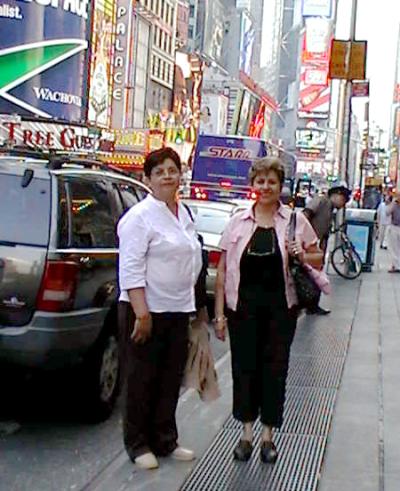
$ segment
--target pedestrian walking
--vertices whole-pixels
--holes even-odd
[[[322,256],[317,246],[317,237],[310,224],[302,214],[298,214],[295,241],[288,243],[288,230],[292,210],[279,201],[284,178],[284,167],[278,158],[265,158],[254,163],[250,170],[250,181],[257,198],[255,205],[251,208],[234,215],[225,229],[220,244],[222,252],[217,272],[215,306],[215,326],[217,338],[225,340],[225,329],[228,325],[232,357],[233,391],[233,416],[243,424],[243,434],[234,451],[234,458],[243,461],[250,459],[253,448],[253,425],[259,414],[263,427],[260,457],[263,462],[275,462],[278,454],[272,439],[272,427],[279,428],[282,424],[290,348],[295,332],[297,315],[295,287],[288,268],[289,254],[298,256],[304,262],[306,253],[316,266],[322,263]],[[227,306],[227,319],[224,315],[224,299]]]
[[[350,199],[351,193],[346,184],[347,183],[341,183],[329,189],[327,196],[316,196],[306,207],[303,212],[308,219],[319,239],[319,246],[323,253],[323,257],[325,257],[330,231],[335,209],[342,209]],[[307,314],[312,315],[328,315],[330,311],[319,306],[319,298],[315,307],[307,310]]]
[[[181,174],[181,162],[177,153],[168,147],[149,153],[144,164],[145,181],[153,191],[145,199],[133,207],[123,216],[118,225],[119,248],[120,252],[119,275],[120,295],[119,312],[123,405],[123,434],[125,447],[130,459],[140,467],[150,469],[158,467],[157,457],[170,455],[177,460],[189,461],[194,458],[193,452],[178,445],[178,436],[175,415],[180,388],[188,352],[188,332],[189,314],[195,311],[195,296],[194,287],[202,265],[201,250],[193,222],[186,208],[176,200]]]
[[[391,224],[391,216],[386,213],[389,206],[392,200],[391,196],[388,193],[378,207],[377,211],[378,233],[378,242],[381,249],[387,249],[387,239],[389,228]]]
[[[389,229],[388,238],[388,246],[391,259],[391,268],[389,269],[389,273],[396,273],[400,272],[400,193],[396,192],[394,196],[391,204],[387,207],[386,212],[387,216],[391,219],[391,224]]]

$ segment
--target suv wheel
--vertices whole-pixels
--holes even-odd
[[[86,361],[85,372],[87,396],[89,400],[87,417],[93,422],[100,422],[106,420],[112,413],[119,390],[119,364],[118,341],[114,332],[108,330],[99,340],[93,351],[88,357]]]

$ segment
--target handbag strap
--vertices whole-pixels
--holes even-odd
[[[295,240],[296,227],[297,215],[295,210],[293,210],[291,214],[289,223],[288,240],[291,242]]]

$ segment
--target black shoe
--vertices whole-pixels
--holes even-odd
[[[244,461],[248,461],[250,458],[252,453],[253,447],[251,442],[246,440],[240,440],[239,444],[237,446],[234,450],[234,458],[235,460]]]
[[[278,453],[276,448],[273,442],[267,441],[263,442],[262,441],[260,452],[260,458],[263,463],[271,463],[271,464],[275,463],[278,457]]]
[[[328,315],[332,312],[329,310],[324,309],[318,306],[318,307],[311,309],[307,309],[306,313],[308,314],[306,315],[322,315],[320,316]]]

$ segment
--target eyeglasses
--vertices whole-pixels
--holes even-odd
[[[180,174],[179,170],[175,167],[171,167],[166,169],[160,168],[155,168],[150,174],[154,177],[161,178],[165,176],[168,177],[176,177],[180,175]]]

